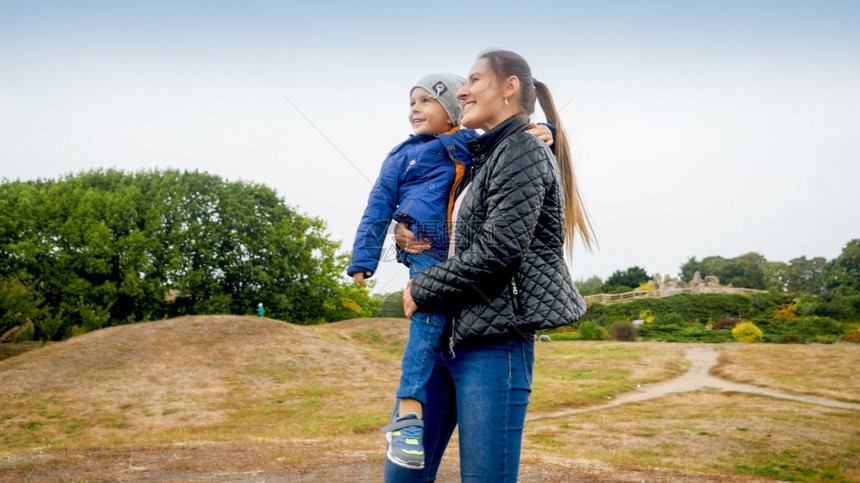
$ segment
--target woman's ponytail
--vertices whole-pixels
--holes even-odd
[[[552,97],[546,85],[534,79],[533,81],[537,99],[548,121],[557,127],[554,143],[557,162],[561,176],[562,185],[564,194],[565,214],[565,238],[568,254],[572,254],[574,237],[577,230],[586,248],[590,251],[595,240],[592,226],[576,182],[576,178],[572,163],[570,147]]]
[[[528,64],[522,56],[513,52],[504,50],[490,50],[481,54],[478,59],[486,59],[500,81],[504,81],[510,76],[516,76],[520,83],[519,99],[524,115],[529,116],[534,112],[535,101],[538,101],[548,121],[556,126],[556,133],[554,141],[557,162],[561,176],[565,209],[565,242],[568,254],[572,256],[574,239],[577,231],[587,249],[592,250],[592,243],[596,243],[592,226],[576,183],[569,144],[552,97],[546,85],[534,79]]]

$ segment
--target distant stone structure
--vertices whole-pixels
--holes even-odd
[[[696,271],[689,283],[666,274],[663,278],[660,274],[656,274],[653,279],[647,283],[654,287],[656,291],[661,292],[660,296],[665,296],[683,292],[690,293],[709,293],[724,292],[726,287],[720,284],[718,277],[710,275],[702,277],[699,271]]]
[[[585,297],[587,303],[595,303],[610,304],[629,301],[639,298],[664,297],[684,293],[716,293],[749,294],[767,292],[762,290],[743,288],[736,288],[731,285],[725,286],[721,285],[719,279],[715,276],[710,275],[703,278],[697,270],[689,283],[669,275],[663,276],[657,274],[647,282],[648,288],[640,288],[629,292],[618,294],[600,294],[590,295]]]

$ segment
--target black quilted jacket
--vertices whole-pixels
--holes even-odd
[[[473,166],[470,176],[463,184],[471,182],[463,198],[456,226],[456,252],[453,257],[421,272],[412,279],[411,294],[420,311],[441,310],[453,317],[452,345],[472,345],[532,334],[538,329],[557,327],[573,322],[584,314],[587,306],[573,283],[563,258],[564,208],[559,174],[554,157],[545,143],[524,132],[528,125],[520,118],[512,117],[471,142]]]

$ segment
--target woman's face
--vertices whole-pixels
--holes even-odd
[[[503,90],[498,78],[490,67],[488,60],[482,58],[475,63],[471,70],[464,86],[458,91],[457,96],[462,102],[463,117],[461,124],[467,128],[489,130],[502,122],[512,115],[509,111],[511,106],[505,106]]]

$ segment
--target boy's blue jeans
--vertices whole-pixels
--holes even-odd
[[[416,312],[411,318],[409,334],[401,365],[402,372],[399,386],[395,396],[399,398],[411,398],[425,404],[427,396],[426,387],[435,363],[434,356],[440,349],[440,340],[445,324],[445,315],[441,312],[436,311],[428,313]],[[439,260],[426,252],[419,254],[407,254],[405,262],[409,269],[411,278],[424,269],[436,264]]]

